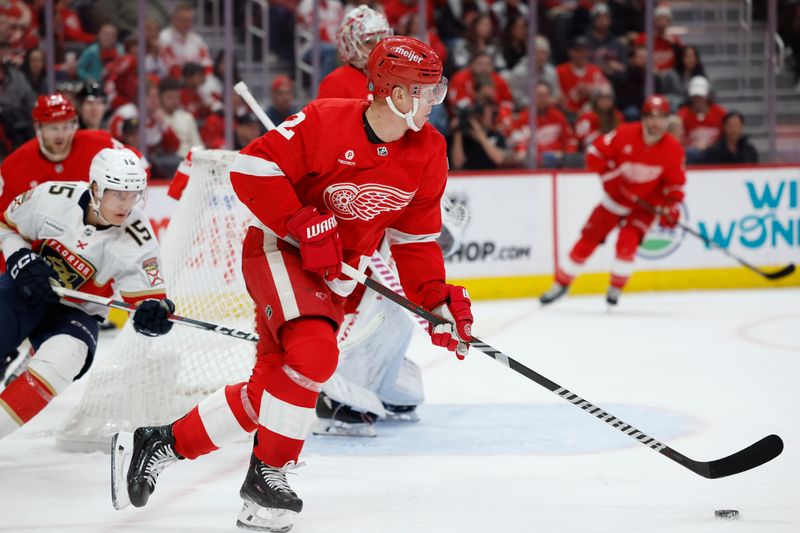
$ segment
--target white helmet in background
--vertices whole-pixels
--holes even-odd
[[[131,150],[127,148],[104,148],[96,154],[92,160],[89,171],[89,183],[97,186],[96,194],[92,193],[93,206],[97,211],[105,190],[139,192],[139,201],[143,201],[147,183],[147,174],[140,158]]]
[[[363,70],[366,65],[369,54],[377,42],[386,37],[393,35],[393,31],[384,15],[364,5],[361,5],[349,11],[344,17],[337,33],[338,50],[343,61]]]

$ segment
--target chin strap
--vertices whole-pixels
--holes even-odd
[[[401,118],[404,118],[408,127],[415,132],[420,131],[421,128],[416,125],[413,120],[419,108],[419,98],[415,97],[412,98],[413,103],[412,108],[408,113],[403,114],[397,109],[392,100],[391,96],[384,97],[385,98],[390,109],[393,113]]]

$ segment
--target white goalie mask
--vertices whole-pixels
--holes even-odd
[[[89,184],[96,184],[96,192],[92,192],[92,207],[99,214],[100,203],[107,190],[138,193],[135,204],[141,205],[144,201],[144,197],[147,185],[147,174],[140,158],[132,150],[125,148],[104,148],[93,157],[89,171]]]
[[[339,53],[343,61],[363,70],[366,65],[370,52],[377,42],[386,37],[393,35],[393,31],[384,15],[364,5],[361,5],[349,11],[344,17],[337,33],[337,40]]]

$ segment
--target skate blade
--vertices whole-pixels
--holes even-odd
[[[416,423],[420,421],[419,417],[416,412],[417,411],[412,411],[404,413],[400,413],[392,412],[387,410],[387,414],[385,418],[380,419],[380,422],[401,423]]]
[[[264,531],[272,533],[283,533],[289,531],[293,526],[297,513],[289,510],[268,508],[262,507],[255,503],[250,501],[244,501],[242,509],[237,520],[237,527],[252,531]]]
[[[339,421],[323,420],[319,420],[313,432],[314,435],[323,436],[356,437],[376,437],[377,433],[373,425],[369,424],[351,424]]]
[[[114,435],[112,439],[111,450],[111,475],[112,501],[113,507],[117,510],[121,510],[127,507],[131,504],[127,488],[127,467],[131,457],[133,448],[133,434],[128,432],[121,432]]]

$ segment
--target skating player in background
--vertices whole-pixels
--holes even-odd
[[[320,82],[317,98],[348,98],[363,99],[369,95],[366,68],[368,56],[378,41],[393,34],[392,30],[384,15],[362,4],[346,13],[337,33],[337,43],[339,54],[344,64],[331,72]]]
[[[105,318],[107,308],[93,304],[61,301],[50,284],[56,282],[68,288],[111,297],[116,288],[126,302],[139,304],[133,316],[134,328],[143,335],[156,336],[168,332],[172,324],[166,318],[175,308],[166,297],[164,282],[159,270],[159,249],[148,220],[141,210],[148,177],[141,161],[131,150],[104,148],[94,157],[88,170],[89,182],[44,183],[16,197],[0,218],[0,242],[9,270],[0,277],[0,353],[7,353],[28,337],[36,352],[27,369],[0,393],[0,438],[9,434],[44,409],[53,397],[62,392],[89,369],[96,347],[99,322]]]
[[[256,304],[257,330],[261,338],[250,381],[225,387],[207,398],[182,418],[164,427],[144,427],[114,436],[114,462],[131,460],[126,479],[113,478],[117,507],[126,495],[135,506],[145,505],[163,468],[181,458],[193,459],[216,449],[227,441],[257,431],[251,462],[239,494],[245,502],[237,525],[250,530],[288,531],[303,504],[287,482],[286,472],[296,466],[303,444],[316,420],[315,406],[322,384],[335,372],[338,356],[336,332],[344,317],[344,301],[356,287],[356,282],[340,274],[342,260],[363,272],[384,234],[388,232],[405,292],[411,300],[447,319],[449,323],[429,330],[433,343],[466,356],[472,321],[470,298],[463,288],[446,284],[442,253],[436,241],[441,225],[440,203],[448,174],[445,139],[426,121],[432,107],[443,102],[447,87],[439,58],[430,47],[410,37],[390,37],[379,42],[368,59],[369,81],[374,101],[333,99],[312,101],[304,110],[244,148],[231,167],[231,181],[238,196],[259,220],[249,228],[243,247],[243,273],[250,294]],[[299,243],[297,248],[283,239]]]
[[[611,268],[611,279],[606,299],[609,305],[616,305],[622,290],[633,272],[635,255],[639,245],[656,218],[662,227],[675,227],[680,217],[679,204],[684,199],[685,169],[685,157],[683,148],[675,138],[667,132],[669,104],[665,96],[653,95],[643,103],[641,122],[622,124],[615,130],[597,138],[586,152],[587,167],[601,176],[604,192],[603,199],[591,214],[581,233],[580,237],[556,272],[554,285],[540,297],[541,304],[549,304],[565,295],[580,269],[613,229],[619,227],[616,245],[616,256]]]

